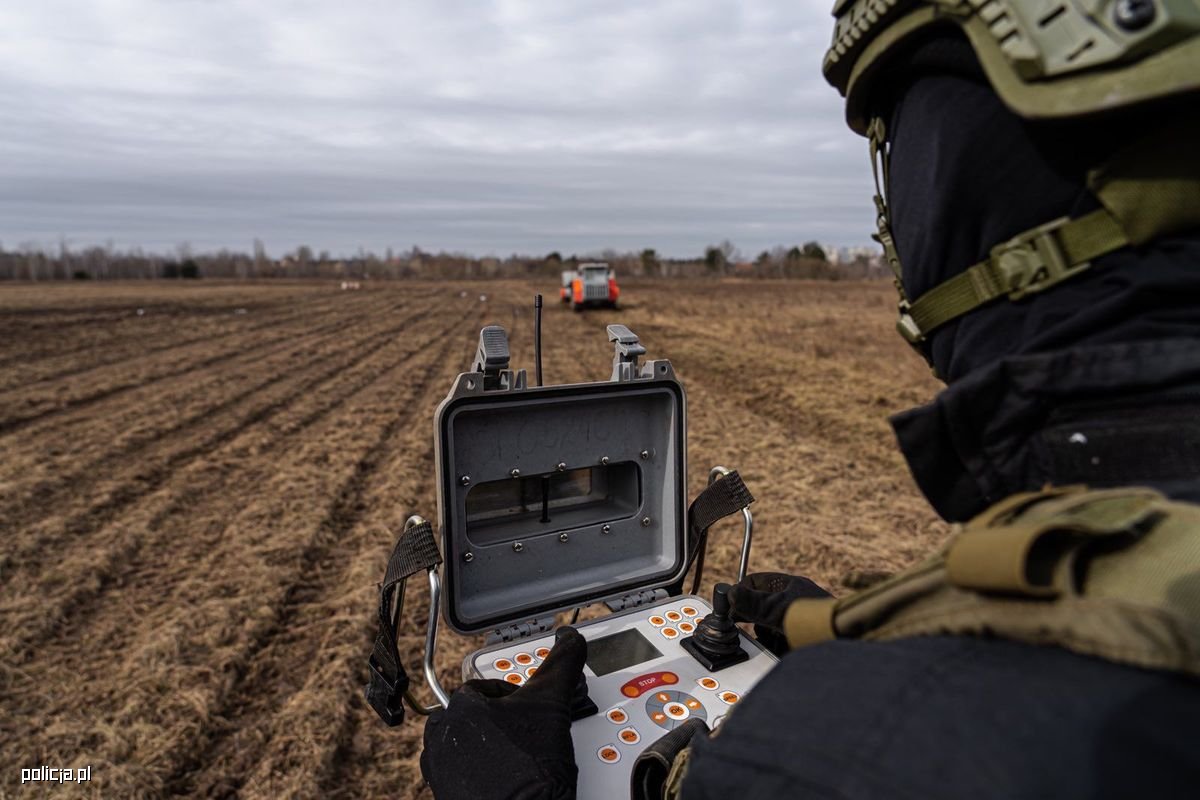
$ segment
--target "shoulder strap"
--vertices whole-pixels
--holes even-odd
[[[679,580],[668,588],[669,595],[680,595],[687,572],[695,562],[696,570],[693,580],[692,593],[697,593],[704,567],[708,530],[713,524],[750,506],[755,499],[736,470],[731,470],[707,486],[694,500],[688,510],[688,523],[689,535],[692,545],[687,557],[687,567]]]
[[[364,692],[368,703],[389,727],[399,725],[404,719],[403,699],[410,682],[398,653],[397,630],[403,609],[404,590],[407,578],[421,571],[435,568],[443,562],[434,539],[432,526],[428,521],[422,521],[403,532],[390,555],[380,592],[377,633],[369,660],[370,676]]]

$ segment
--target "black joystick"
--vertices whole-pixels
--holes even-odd
[[[749,659],[749,653],[742,648],[738,629],[730,617],[729,584],[719,583],[714,588],[712,606],[713,610],[700,621],[694,634],[680,641],[683,648],[710,671],[715,672]]]
[[[572,722],[598,713],[598,706],[590,699],[585,675],[581,671],[572,695],[570,717]],[[557,630],[555,634],[556,642],[565,633],[566,627]]]

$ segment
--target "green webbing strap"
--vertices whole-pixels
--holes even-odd
[[[1025,232],[994,247],[987,260],[974,265],[917,298],[902,316],[897,328],[911,344],[920,343],[934,329],[1002,296],[1007,296],[1014,301],[1049,288],[1087,269],[1092,259],[1127,246],[1130,242],[1120,223],[1107,209],[1100,209],[1077,219],[1063,217]]]

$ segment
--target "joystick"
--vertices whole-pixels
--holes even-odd
[[[750,655],[741,646],[739,631],[730,616],[729,584],[719,582],[714,588],[712,605],[713,611],[699,622],[695,634],[680,641],[681,646],[700,663],[713,672],[747,661]]]
[[[579,678],[572,695],[570,718],[573,722],[598,713],[598,706],[590,698],[585,675],[581,672]],[[556,642],[565,633],[566,627],[558,629],[555,634]]]

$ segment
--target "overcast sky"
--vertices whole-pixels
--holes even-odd
[[[866,144],[844,126],[840,97],[821,78],[820,61],[831,35],[830,0],[245,0],[13,0],[0,7],[0,236],[3,246],[102,243],[167,251],[183,241],[201,250],[225,247],[248,250],[257,236],[275,256],[302,243],[336,253],[411,247],[496,255],[656,248],[665,255],[690,256],[727,237],[745,253],[813,239],[836,244],[867,244],[873,216]]]

